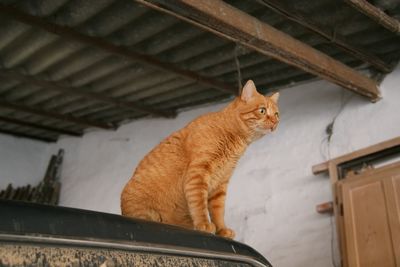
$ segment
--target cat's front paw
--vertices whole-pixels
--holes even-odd
[[[221,228],[223,229],[219,229],[216,233],[219,237],[220,236],[232,239],[235,237],[235,233],[232,229],[226,228]]]
[[[195,225],[195,230],[197,230],[210,233],[215,234],[216,228],[214,224],[210,222],[204,222],[206,223],[202,223]]]

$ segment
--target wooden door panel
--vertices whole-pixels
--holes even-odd
[[[386,199],[386,193],[384,187],[383,178],[378,179],[369,177],[362,180],[359,179],[343,183],[343,196],[344,218],[345,226],[348,262],[350,267],[373,267],[377,266],[386,267],[395,267],[394,251],[392,243],[392,237],[388,215],[389,210]]]
[[[343,183],[340,181],[336,183],[335,194],[334,212],[336,220],[336,226],[338,230],[338,237],[339,247],[341,258],[341,267],[348,267],[348,260],[346,241],[345,228],[343,215],[341,209],[343,201],[342,190],[343,192],[342,187]]]
[[[385,190],[387,193],[387,200],[389,213],[388,214],[388,218],[389,218],[392,237],[392,243],[394,250],[395,256],[396,266],[400,266],[400,174],[393,173],[389,178],[385,180]]]

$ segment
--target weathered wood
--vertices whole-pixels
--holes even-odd
[[[46,171],[45,176],[44,175],[43,181],[48,183],[53,181],[54,180],[54,176],[55,168],[56,168],[57,156],[53,155],[52,155]]]
[[[297,23],[332,43],[356,58],[357,58],[369,64],[379,70],[386,73],[391,71],[393,67],[389,65],[382,60],[376,56],[370,53],[361,47],[356,46],[350,43],[345,37],[338,33],[334,32],[330,30],[324,29],[324,27],[319,25],[310,18],[303,15],[297,12],[283,2],[276,0],[257,0],[257,2],[266,6],[272,10],[280,14],[286,18]]]
[[[390,31],[395,32],[398,36],[400,33],[400,23],[398,19],[393,18],[380,9],[376,7],[367,1],[365,0],[345,0],[347,3],[360,12],[361,12],[375,21]]]
[[[60,192],[61,190],[61,183],[57,182],[56,182],[53,187],[52,195],[51,196],[49,200],[49,204],[52,205],[58,205]]]
[[[326,172],[329,170],[329,166],[330,162],[334,163],[334,165],[337,165],[350,160],[374,153],[394,147],[400,145],[400,137],[397,137],[392,139],[358,150],[357,150],[339,157],[334,158],[328,161],[317,164],[313,166],[312,167],[312,171],[315,175]]]
[[[57,113],[52,111],[40,109],[35,107],[31,107],[20,104],[10,102],[0,99],[0,108],[6,108],[33,114],[41,116],[48,117],[59,120],[74,123],[79,125],[95,127],[105,129],[115,129],[115,126],[99,122],[86,120],[86,119],[75,117],[70,115]]]
[[[52,156],[50,161],[45,175],[43,179],[37,186],[33,187],[29,185],[15,188],[10,183],[5,190],[0,191],[0,199],[6,199],[24,201],[42,203],[46,204],[57,205],[58,203],[61,186],[61,184],[59,181],[60,169],[62,162],[64,152],[61,148],[57,154]]]
[[[13,189],[11,182],[7,187],[5,191],[4,199],[10,199],[8,198],[12,195]]]
[[[61,92],[65,94],[81,96],[87,99],[96,101],[108,104],[125,110],[138,112],[143,112],[163,117],[175,117],[176,113],[173,111],[162,111],[158,110],[135,103],[123,101],[106,95],[102,93],[96,92],[97,93],[91,92],[86,88],[78,88],[67,86],[59,82],[40,80],[34,77],[26,75],[21,74],[15,71],[10,70],[0,69],[0,77],[4,77],[13,79],[32,85],[34,85],[51,90],[55,90]]]
[[[315,175],[322,173],[327,172],[329,167],[328,160],[327,162],[323,162],[319,164],[312,166],[312,173]]]
[[[32,202],[34,197],[36,193],[37,188],[35,187],[34,186],[31,190],[27,199],[27,201]]]
[[[99,37],[89,36],[76,31],[71,28],[51,23],[41,18],[22,12],[18,9],[11,6],[0,4],[0,14],[17,20],[32,26],[38,27],[44,30],[60,36],[67,39],[78,41],[85,44],[97,47],[113,54],[124,57],[136,62],[139,62],[153,68],[163,71],[175,74],[181,77],[198,82],[198,83],[233,94],[239,93],[236,87],[226,83],[217,80],[213,78],[200,75],[198,73],[183,69],[173,64],[161,61],[154,57],[133,51],[127,47],[120,46],[110,43]]]
[[[15,189],[15,192],[12,198],[14,200],[20,200],[21,194],[23,187],[19,187]]]
[[[21,197],[21,200],[26,201],[27,201],[31,190],[31,186],[28,184],[29,185],[25,186],[24,191]]]
[[[25,121],[14,118],[4,117],[5,116],[0,116],[0,121],[4,121],[13,124],[21,125],[33,128],[41,129],[43,130],[57,133],[62,134],[74,136],[82,136],[83,132],[80,132],[63,129],[39,124]]]
[[[244,46],[281,61],[294,66],[337,84],[347,89],[369,98],[373,101],[377,101],[380,97],[377,83],[336,60],[272,27],[220,0],[206,0],[202,1],[190,0],[178,0],[174,1],[156,0],[135,0],[149,7],[175,16],[232,41],[239,43]]]
[[[329,202],[327,202],[319,204],[316,206],[316,210],[317,212],[322,214],[325,213],[333,214],[333,202],[331,201]]]

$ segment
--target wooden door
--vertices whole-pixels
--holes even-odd
[[[346,253],[344,253],[346,257],[344,265],[351,267],[400,267],[400,164],[397,163],[357,176],[357,178],[346,179],[340,182],[341,198],[343,209],[343,228],[339,230],[344,231],[344,238]]]

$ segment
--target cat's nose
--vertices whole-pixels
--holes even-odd
[[[268,118],[272,123],[276,124],[279,120],[274,116],[268,116]]]

